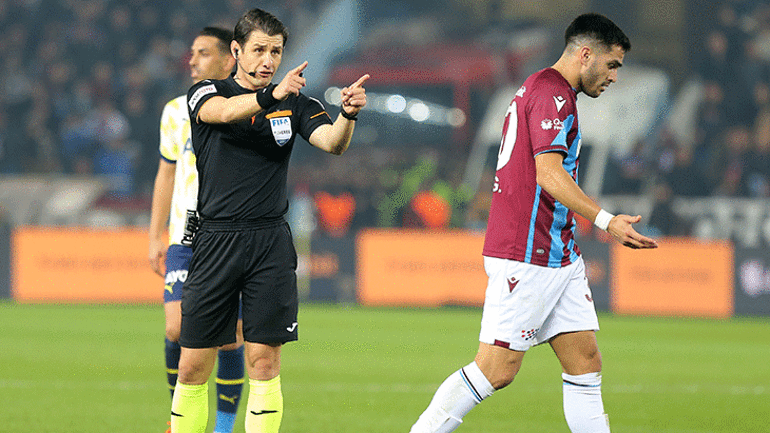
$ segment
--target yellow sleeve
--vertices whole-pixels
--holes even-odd
[[[184,125],[180,122],[178,112],[186,107],[180,106],[179,98],[177,98],[167,103],[162,112],[160,126],[160,144],[159,149],[161,157],[169,162],[174,163],[180,158],[185,144],[179,142],[181,135],[180,130]]]

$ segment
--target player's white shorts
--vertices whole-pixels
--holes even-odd
[[[552,268],[492,257],[484,257],[484,264],[488,279],[479,340],[484,343],[496,345],[519,351],[525,351],[535,345],[543,343],[561,333],[599,329],[597,316],[585,273],[585,268],[582,257],[570,265],[560,268]]]

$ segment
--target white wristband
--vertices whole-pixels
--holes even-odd
[[[601,209],[597,215],[594,221],[594,225],[602,230],[606,231],[611,220],[615,215],[608,212],[603,209]]]

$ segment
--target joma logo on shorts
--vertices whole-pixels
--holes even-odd
[[[185,282],[188,275],[188,270],[178,270],[167,273],[165,281],[166,284],[173,284],[177,282]]]

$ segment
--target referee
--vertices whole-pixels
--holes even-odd
[[[242,299],[243,332],[250,388],[244,429],[248,433],[277,433],[284,410],[279,373],[281,344],[298,339],[296,271],[297,259],[289,226],[283,217],[288,208],[287,187],[287,170],[296,135],[300,135],[312,145],[335,155],[341,155],[349,145],[358,112],[367,104],[363,83],[370,77],[366,75],[341,91],[342,109],[334,123],[319,101],[299,93],[305,82],[301,72],[307,67],[307,61],[293,69],[276,85],[270,82],[280,64],[287,38],[287,30],[276,17],[260,9],[251,9],[239,20],[235,28],[231,51],[236,60],[236,71],[225,80],[203,80],[187,91],[193,146],[199,177],[198,211],[201,225],[192,242],[193,254],[182,297],[181,352],[178,379],[171,410],[171,429],[174,433],[206,431],[208,412],[208,380],[215,362],[217,347],[235,342],[239,299]]]

